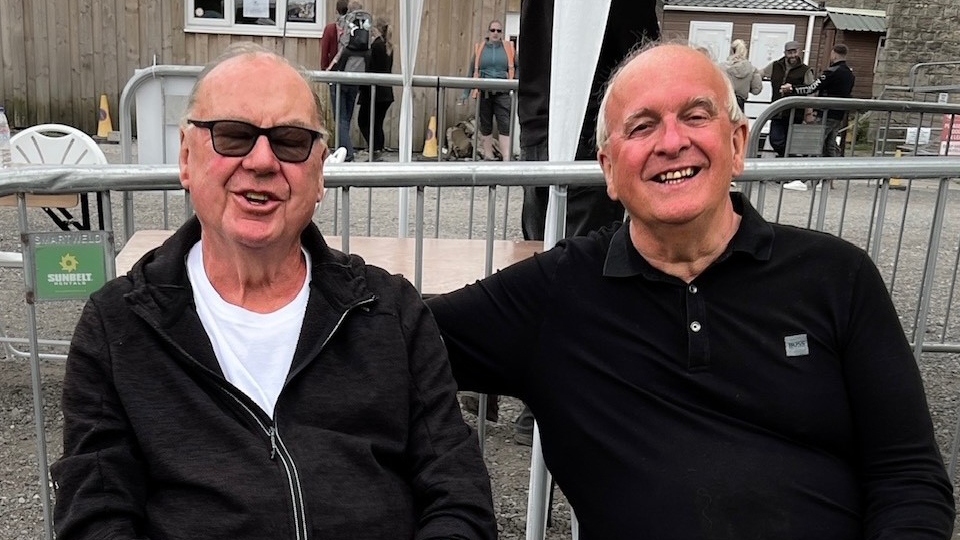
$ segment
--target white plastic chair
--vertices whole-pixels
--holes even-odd
[[[346,157],[346,151],[345,147],[339,147],[334,151],[329,153],[324,163],[325,165],[343,163]],[[328,189],[324,187],[323,198],[315,204],[314,220],[318,217],[322,207],[323,200],[325,200]]]
[[[95,141],[85,133],[70,126],[59,124],[43,124],[24,129],[11,137],[12,157],[14,163],[35,164],[108,164],[106,157]]]
[[[13,164],[58,164],[69,165],[108,164],[106,156],[93,139],[83,132],[70,126],[58,124],[42,124],[22,130],[11,137],[11,156]],[[59,226],[64,223],[60,217],[53,213],[52,208],[57,208],[72,221],[72,216],[65,209],[79,205],[80,196],[76,194],[64,195],[27,195],[26,200],[28,206],[43,207]],[[23,269],[22,254],[18,252],[0,251],[0,268]],[[3,345],[9,355],[28,358],[29,353],[14,348],[11,341],[3,341]],[[16,206],[17,202],[16,196],[0,197],[0,206]],[[11,340],[4,328],[0,325],[0,340]],[[40,340],[41,344],[60,345],[67,342]],[[53,355],[41,354],[41,358],[62,358],[62,355]]]
[[[22,130],[11,137],[12,162],[16,164],[50,164],[67,165],[108,164],[106,157],[95,141],[85,133],[70,126],[58,124],[42,124]],[[66,230],[71,224],[76,225],[78,229],[90,229],[86,195],[69,194],[65,195],[27,196],[27,206],[42,207],[58,226]],[[82,200],[83,206],[83,221],[78,223],[66,209],[78,205]],[[0,205],[16,206],[16,197],[5,197],[0,200]],[[52,208],[58,208],[62,217],[53,212]]]

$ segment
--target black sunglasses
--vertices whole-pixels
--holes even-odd
[[[497,33],[501,33],[502,31],[502,29],[496,28],[490,28],[489,31],[492,32]]]
[[[297,126],[276,126],[268,128],[263,128],[241,121],[227,120],[202,121],[187,119],[188,123],[210,131],[213,148],[218,154],[228,157],[244,157],[252,150],[260,136],[266,136],[273,152],[278,160],[290,163],[301,163],[309,158],[315,141],[323,136],[320,132]]]

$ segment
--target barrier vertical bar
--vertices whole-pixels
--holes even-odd
[[[341,249],[344,253],[350,254],[350,245],[349,241],[350,237],[350,186],[345,186],[341,188],[343,195],[342,199],[343,211],[342,209],[343,219]]]
[[[545,536],[548,513],[546,506],[549,487],[552,482],[552,475],[542,461],[542,446],[538,424],[534,421],[532,453],[535,456],[540,456],[539,463],[531,462],[530,473],[530,483],[526,523],[526,540],[542,540]]]
[[[17,194],[18,206],[18,222],[21,239],[24,268],[23,273],[25,286],[28,327],[28,337],[30,345],[30,361],[36,440],[36,446],[41,500],[44,519],[44,532],[46,540],[53,540],[51,497],[46,439],[44,425],[43,400],[35,299],[34,294],[36,285],[33,273],[34,262],[32,252],[27,242],[28,220],[25,194],[21,191]]]
[[[415,236],[415,277],[414,284],[417,290],[422,292],[423,266],[423,236],[424,231],[423,218],[425,195],[425,187],[421,185],[416,187],[416,213]]]
[[[899,261],[903,243],[904,234],[906,229],[905,225],[907,218],[908,210],[912,192],[912,179],[907,181],[906,195],[900,219],[901,224],[898,235],[897,244],[890,281],[889,289],[891,294],[893,293],[897,274],[899,266]]]
[[[917,311],[917,320],[915,324],[914,355],[919,364],[925,333],[930,306],[931,292],[933,287],[940,240],[942,234],[943,216],[945,212],[950,179],[941,177],[937,196],[931,228],[927,254],[921,286],[920,304]]]

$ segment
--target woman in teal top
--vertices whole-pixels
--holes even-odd
[[[509,91],[482,91],[474,89],[470,96],[479,99],[478,116],[478,123],[484,159],[494,160],[493,145],[493,119],[496,118],[500,153],[504,161],[509,161],[511,156],[510,140],[511,116],[511,100]],[[476,44],[471,65],[474,78],[490,78],[511,79],[515,78],[515,54],[512,42],[503,39],[503,24],[495,19],[488,26],[488,37],[483,41]]]

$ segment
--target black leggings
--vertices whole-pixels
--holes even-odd
[[[361,98],[357,120],[360,132],[367,143],[369,151],[382,151],[385,145],[385,136],[383,126],[384,120],[387,112],[393,101],[381,101],[375,102],[373,123],[373,140],[371,146],[370,133],[370,100]]]

